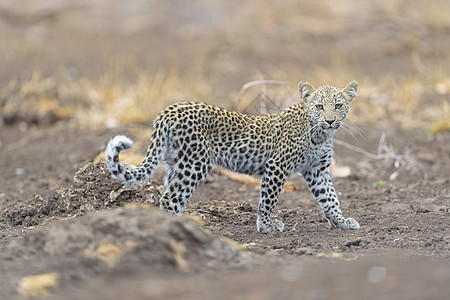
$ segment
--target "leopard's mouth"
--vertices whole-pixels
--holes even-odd
[[[337,130],[339,128],[340,124],[331,124],[333,125],[325,124],[321,124],[322,129],[325,131],[330,131]]]

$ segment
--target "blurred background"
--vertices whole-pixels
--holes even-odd
[[[229,108],[238,108],[239,91],[245,83],[255,80],[276,80],[287,82],[290,88],[282,92],[281,100],[292,101],[299,80],[307,80],[314,85],[331,84],[342,87],[353,79],[360,83],[359,97],[349,117],[355,122],[376,123],[380,129],[397,125],[407,129],[417,129],[427,134],[449,129],[450,55],[450,2],[446,0],[373,0],[369,1],[343,0],[306,1],[302,0],[271,1],[141,0],[0,0],[0,95],[1,115],[4,123],[24,122],[28,124],[51,122],[58,120],[74,120],[83,126],[114,127],[130,124],[150,124],[158,112],[168,104],[181,100],[199,100]],[[279,98],[280,90],[272,92]]]

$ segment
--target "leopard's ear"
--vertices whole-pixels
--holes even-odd
[[[343,89],[344,97],[350,102],[354,101],[353,100],[357,95],[356,90],[357,92],[358,87],[358,83],[356,81],[352,81]]]
[[[300,81],[302,82],[299,82],[298,87],[301,97],[302,98],[307,101],[310,99],[311,95],[315,92],[315,88],[309,83],[304,81]]]

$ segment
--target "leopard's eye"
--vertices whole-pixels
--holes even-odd
[[[339,103],[337,104],[335,104],[335,109],[339,109],[342,108],[343,104]]]
[[[324,108],[325,107],[321,104],[317,104],[316,107],[318,110],[323,110]]]

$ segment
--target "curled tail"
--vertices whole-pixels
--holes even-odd
[[[156,166],[159,161],[159,156],[156,160],[156,164],[149,164],[147,156],[144,162],[138,167],[132,165],[122,164],[119,160],[119,154],[121,150],[128,149],[133,145],[133,141],[129,138],[123,135],[119,135],[112,138],[108,143],[106,147],[105,154],[107,167],[111,174],[111,177],[123,184],[131,185],[147,179],[151,176]],[[151,148],[153,143],[148,147]],[[150,152],[149,150],[148,156]]]

